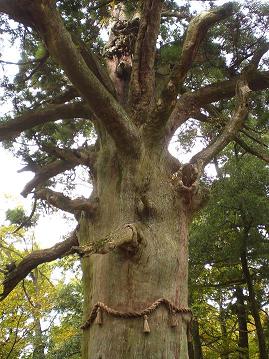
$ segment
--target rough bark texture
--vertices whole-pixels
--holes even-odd
[[[143,157],[139,162],[113,156],[113,148],[110,148],[97,170],[99,203],[99,209],[95,219],[81,225],[80,234],[80,245],[86,245],[90,242],[94,242],[126,223],[138,223],[142,239],[140,251],[131,255],[123,249],[105,255],[96,255],[82,259],[85,291],[85,320],[96,302],[100,301],[119,311],[141,310],[153,303],[156,299],[164,297],[178,306],[187,307],[187,289],[188,225],[189,219],[186,208],[173,187],[167,166],[167,162],[163,155],[150,149],[146,149]],[[187,358],[186,323],[178,314],[179,325],[172,328],[169,324],[169,316],[166,309],[161,306],[148,319],[151,331],[148,335],[143,332],[143,319],[116,319],[104,315],[102,327],[95,324],[84,332],[83,358]]]

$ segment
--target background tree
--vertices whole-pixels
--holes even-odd
[[[190,275],[196,305],[201,306],[200,301],[213,301],[219,305],[220,290],[225,299],[222,308],[226,324],[229,317],[237,324],[234,326],[229,325],[231,331],[238,330],[238,337],[233,336],[234,343],[229,339],[229,345],[234,347],[236,355],[245,358],[253,358],[258,351],[260,358],[266,358],[267,352],[265,336],[266,316],[262,310],[267,306],[268,286],[268,250],[269,246],[267,229],[269,212],[268,199],[268,168],[263,166],[259,161],[251,157],[236,145],[236,156],[232,149],[226,153],[225,164],[221,168],[221,177],[214,182],[212,196],[207,207],[194,222],[191,234],[191,268]],[[212,340],[203,336],[203,345],[207,345]],[[202,321],[200,326],[207,332],[209,324],[204,326]],[[223,341],[223,334],[221,334],[215,343]],[[210,318],[209,310],[204,310],[207,312],[206,316]],[[253,333],[253,325],[256,332],[256,339]],[[204,289],[201,293],[201,285]],[[199,311],[198,317],[202,315]],[[200,297],[203,292],[202,299]]]
[[[26,169],[34,172],[34,177],[25,187],[22,193],[25,197],[31,193],[35,198],[74,215],[80,224],[69,238],[49,249],[34,252],[22,260],[5,279],[2,298],[6,297],[22,279],[38,265],[77,251],[82,257],[84,295],[83,358],[104,357],[132,358],[171,357],[187,358],[188,307],[188,228],[196,211],[204,204],[205,196],[200,180],[206,165],[234,139],[253,154],[268,161],[267,147],[252,133],[258,129],[262,134],[267,125],[261,115],[267,94],[255,94],[249,103],[250,92],[265,90],[269,85],[268,71],[264,71],[268,44],[263,36],[268,22],[268,7],[251,3],[242,8],[237,4],[229,3],[196,16],[187,4],[179,6],[173,1],[149,0],[131,2],[127,1],[83,1],[77,2],[45,0],[0,0],[0,11],[20,24],[11,27],[6,17],[2,17],[2,31],[6,31],[21,44],[20,72],[11,85],[5,77],[3,84],[6,89],[5,98],[13,99],[14,113],[3,118],[0,128],[0,139],[25,161]],[[187,164],[175,160],[166,149],[175,131],[191,119],[199,120],[197,134],[204,137],[206,146],[194,155]],[[54,187],[60,179],[54,177],[81,165],[90,171],[90,179],[93,189],[90,198],[72,198]],[[105,45],[99,35],[103,24],[110,24],[110,37]],[[91,326],[93,319],[103,313],[104,326]],[[125,312],[132,312],[132,319],[119,319],[114,316],[126,316]],[[159,297],[164,305],[151,307]],[[72,176],[69,171],[68,186],[72,189]],[[172,326],[167,325],[167,312],[170,317]],[[13,145],[19,136],[21,145]]]
[[[53,265],[45,264],[33,270],[11,294],[8,301],[2,302],[0,306],[1,328],[1,349],[0,354],[2,359],[31,358],[81,358],[80,343],[81,334],[77,332],[77,323],[81,316],[82,310],[82,296],[80,279],[81,277],[78,262],[72,258],[59,260]],[[26,232],[17,228],[17,223],[6,226],[1,226],[0,231],[1,242],[0,259],[1,268],[8,268],[13,264],[17,263],[37,246],[30,230]],[[11,217],[17,222],[19,213],[21,218],[26,218],[23,208],[19,207],[18,209],[8,210],[7,215],[9,222]],[[1,282],[6,274],[6,269],[0,271]]]

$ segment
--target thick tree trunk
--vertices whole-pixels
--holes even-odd
[[[241,262],[243,274],[246,281],[249,294],[249,299],[251,311],[254,319],[256,330],[258,341],[260,359],[268,359],[264,334],[260,317],[259,312],[259,308],[256,300],[254,288],[251,277],[248,264],[247,253],[247,244],[248,230],[245,230],[242,240],[241,255]]]
[[[85,291],[85,319],[87,319],[93,307],[99,301],[118,311],[133,311],[142,310],[161,297],[167,299],[179,307],[187,307],[188,262],[188,230],[189,216],[182,200],[176,196],[169,175],[166,158],[152,149],[146,153],[139,162],[113,157],[113,147],[103,151],[104,157],[97,170],[99,209],[94,220],[89,220],[86,227],[80,231],[80,244],[84,245],[91,241],[99,241],[108,234],[124,224],[135,223],[142,238],[139,251],[134,255],[119,249],[105,255],[94,255],[89,258],[83,257],[82,262]],[[82,359],[104,359],[115,358],[119,359],[156,358],[164,359],[177,358],[183,359],[188,358],[187,331],[187,323],[190,318],[189,314],[177,314],[178,326],[171,327],[168,309],[162,305],[148,317],[150,333],[143,333],[143,318],[131,319],[114,318],[103,313],[103,325],[94,324],[84,331]]]
[[[247,314],[244,299],[243,289],[241,287],[237,287],[235,293],[237,301],[236,304],[236,309],[238,321],[239,337],[238,341],[239,353],[239,359],[249,359],[249,350],[248,339],[247,318]]]

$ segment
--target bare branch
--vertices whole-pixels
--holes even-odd
[[[84,117],[88,118],[90,115],[90,111],[84,103],[75,103],[54,105],[50,105],[43,109],[38,110],[34,111],[30,111],[16,118],[0,124],[0,139],[1,141],[18,136],[22,132],[28,129],[30,129],[38,125],[63,119],[70,119],[75,118]]]
[[[155,78],[154,73],[154,67],[156,47],[156,43],[159,31],[160,23],[160,17],[163,1],[161,0],[143,0],[143,6],[134,54],[131,80],[130,87],[130,101],[135,106],[139,105],[139,110],[144,106],[149,106],[152,102]]]
[[[175,65],[166,88],[164,90],[159,101],[158,109],[162,117],[164,113],[170,113],[178,94],[179,89],[183,84],[187,74],[192,65],[198,50],[208,31],[213,25],[226,18],[232,15],[233,7],[233,3],[227,3],[219,8],[204,12],[199,15],[192,20],[187,31],[179,63]]]
[[[237,106],[230,120],[226,125],[222,133],[216,138],[214,142],[210,144],[204,149],[191,158],[190,163],[199,163],[199,172],[203,169],[205,165],[211,161],[217,153],[218,153],[231,141],[239,130],[243,125],[249,111],[248,106],[248,102],[249,96],[251,91],[248,85],[244,75],[242,75],[242,79],[238,80],[237,93]]]
[[[16,286],[19,282],[25,278],[29,273],[39,265],[43,263],[50,262],[54,260],[62,257],[68,254],[75,253],[72,249],[73,246],[77,246],[78,242],[75,230],[67,239],[62,242],[57,244],[50,248],[42,250],[37,250],[33,252],[27,256],[19,263],[15,269],[8,274],[3,283],[3,291],[1,294],[1,300],[4,300],[8,295]]]
[[[238,136],[236,136],[235,139],[236,142],[245,150],[249,153],[259,158],[268,163],[269,163],[269,152],[267,153],[265,153],[260,147],[259,149],[255,148],[252,147],[247,144]]]
[[[39,199],[44,200],[55,207],[67,212],[74,214],[83,211],[89,215],[93,215],[96,209],[96,203],[93,204],[89,199],[83,198],[79,198],[72,200],[68,197],[59,192],[57,192],[47,188],[40,188],[35,193],[35,197]]]

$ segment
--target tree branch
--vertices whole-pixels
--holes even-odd
[[[50,248],[42,250],[37,250],[33,252],[24,258],[17,266],[14,270],[9,273],[3,282],[3,291],[1,294],[0,299],[4,300],[8,295],[16,286],[19,282],[25,278],[29,273],[39,265],[43,263],[50,262],[54,260],[62,257],[68,254],[74,253],[73,246],[77,246],[78,242],[75,230],[67,239],[62,242],[57,244]]]
[[[236,85],[240,77],[241,76],[237,76],[232,79],[219,82],[201,88],[201,89],[191,92],[184,93],[178,101],[166,124],[165,132],[166,142],[168,142],[177,128],[189,118],[199,109],[213,102],[234,97],[235,93]],[[269,86],[269,71],[259,72],[254,70],[246,73],[246,79],[251,90],[256,91],[267,89]]]
[[[42,1],[38,0],[33,1],[29,0],[2,0],[0,3],[0,11],[4,12],[14,19],[25,22],[39,32],[45,43],[51,55],[61,66],[70,80],[83,97],[88,103],[91,110],[102,123],[115,142],[117,147],[123,152],[136,156],[140,149],[140,142],[136,127],[130,119],[125,111],[121,106],[97,78],[84,61],[83,57],[72,40],[71,36],[65,27],[53,0]]]
[[[73,214],[77,214],[79,212],[84,211],[88,215],[93,215],[96,209],[96,203],[92,203],[89,199],[83,198],[79,198],[72,200],[68,197],[59,192],[57,192],[47,188],[40,188],[35,193],[35,197],[39,199],[44,200],[50,204],[62,210]]]
[[[83,165],[88,167],[92,170],[94,170],[94,165],[96,161],[97,156],[97,152],[95,150],[95,145],[93,145],[89,147],[80,147],[76,149],[65,148],[61,148],[48,144],[50,145],[44,145],[41,147],[45,150],[44,151],[50,154],[55,156],[64,161],[67,161],[71,163],[75,163],[78,165]]]
[[[238,82],[237,89],[237,105],[235,110],[230,120],[226,125],[222,133],[216,138],[214,142],[210,144],[204,149],[191,158],[190,163],[194,164],[198,164],[200,172],[205,166],[205,165],[211,161],[217,153],[218,153],[231,141],[239,130],[243,125],[246,118],[249,112],[248,103],[249,96],[251,91],[245,78],[244,73],[241,78]]]
[[[9,139],[18,136],[22,132],[28,129],[30,129],[38,125],[63,119],[69,119],[83,117],[90,117],[90,111],[84,103],[80,102],[81,103],[76,102],[76,103],[53,105],[48,105],[46,108],[34,111],[30,111],[24,114],[6,122],[0,124],[0,139],[1,141]]]
[[[137,38],[135,48],[132,67],[132,73],[130,85],[130,102],[141,111],[144,106],[147,113],[148,111],[147,106],[152,104],[155,76],[154,71],[154,67],[156,47],[156,43],[159,31],[160,23],[160,18],[163,1],[161,0],[143,0],[143,6]]]
[[[81,256],[89,256],[93,254],[106,254],[110,252],[120,248],[130,253],[136,253],[138,249],[140,242],[141,244],[142,238],[141,233],[139,233],[135,224],[127,224],[117,229],[104,238],[95,242],[93,242],[86,246],[81,246],[73,247],[72,249]]]
[[[35,175],[33,179],[26,185],[21,194],[21,195],[25,197],[35,188],[43,184],[51,178],[63,172],[71,169],[78,165],[77,164],[77,163],[60,160],[56,160],[40,168],[35,170]]]
[[[245,150],[249,153],[259,158],[268,163],[269,163],[269,153],[265,153],[261,148],[257,149],[258,148],[254,148],[245,143],[239,136],[236,136],[235,139],[236,142]]]
[[[187,74],[192,65],[198,50],[208,31],[213,25],[233,14],[233,3],[227,3],[219,8],[204,12],[197,16],[191,21],[187,31],[179,63],[174,66],[166,88],[164,89],[158,102],[158,106],[159,116],[163,117],[164,113],[169,114],[174,104],[180,88],[183,84]]]

